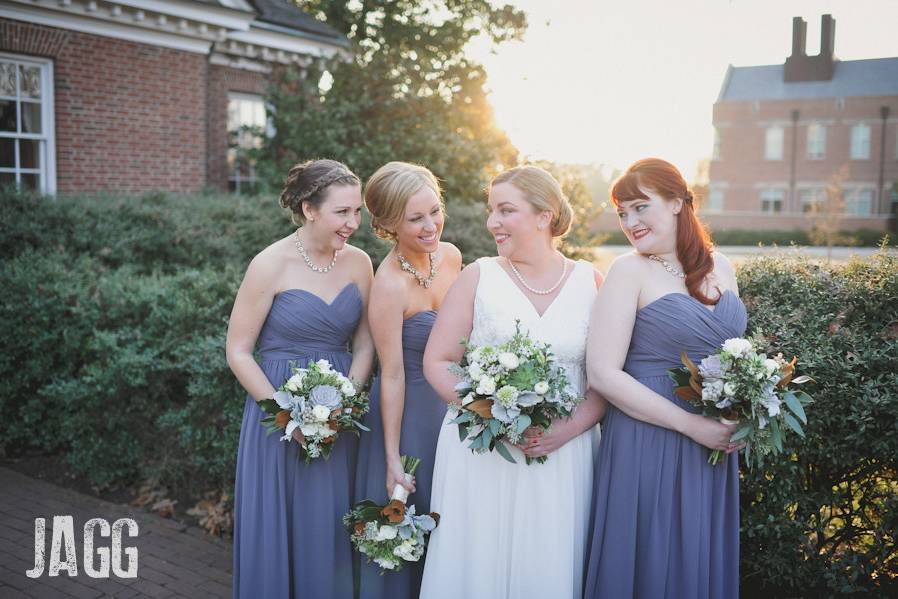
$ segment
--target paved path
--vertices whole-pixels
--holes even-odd
[[[0,599],[39,598],[56,599],[108,597],[195,598],[226,598],[231,596],[231,544],[211,537],[200,529],[183,525],[137,509],[107,502],[28,477],[0,466]],[[122,548],[136,547],[138,552],[137,578],[91,578],[84,571],[83,526],[91,518],[104,518],[111,524],[119,518],[133,518],[140,529],[137,537],[122,536]],[[35,518],[46,517],[46,566],[50,563],[51,524],[54,515],[71,515],[74,521],[78,575],[70,578],[63,570],[58,577],[49,577],[46,569],[41,577],[32,580],[25,573],[34,566]],[[95,534],[95,548],[110,547],[110,539]],[[123,557],[123,568],[128,568],[127,557]],[[93,561],[99,566],[99,557]]]

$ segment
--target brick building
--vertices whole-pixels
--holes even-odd
[[[203,188],[244,189],[254,183],[254,173],[244,150],[259,143],[259,136],[246,127],[266,128],[264,94],[275,70],[284,65],[308,66],[314,61],[347,53],[348,40],[336,31],[308,15],[287,0],[0,0],[0,185],[14,183],[48,193],[107,191],[130,193],[158,190],[193,192]]]
[[[869,229],[885,230],[894,228],[898,188],[898,58],[840,61],[834,57],[835,22],[829,14],[822,17],[820,54],[811,57],[805,52],[807,24],[800,17],[793,20],[792,52],[783,65],[729,68],[713,111],[715,139],[709,175],[709,191],[701,216],[714,229],[807,229],[827,218],[843,230]]]

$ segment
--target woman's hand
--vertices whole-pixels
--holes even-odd
[[[729,454],[744,447],[744,443],[734,443],[729,441],[738,428],[739,424],[724,424],[714,419],[698,415],[691,415],[688,425],[684,433],[694,441],[710,449],[723,451]]]
[[[528,458],[536,458],[545,456],[557,450],[573,438],[570,419],[559,419],[554,421],[547,432],[537,427],[528,427],[524,432],[521,442],[517,445]]]
[[[388,460],[387,465],[386,482],[387,496],[391,497],[396,484],[403,486],[410,494],[416,491],[414,476],[411,482],[407,480],[399,458]]]

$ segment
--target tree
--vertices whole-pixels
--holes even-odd
[[[443,181],[447,202],[481,199],[484,185],[492,174],[517,162],[517,151],[502,130],[497,129],[484,87],[487,78],[482,67],[464,56],[467,43],[479,35],[486,35],[495,44],[522,36],[527,23],[522,12],[509,6],[495,8],[485,0],[397,0],[376,3],[365,0],[309,0],[302,7],[345,34],[353,42],[353,59],[313,65],[305,74],[289,68],[281,73],[277,87],[271,93],[275,134],[260,152],[260,172],[276,187],[291,164],[307,158],[330,157],[344,161],[364,179],[386,161],[401,160],[425,164]],[[326,70],[334,81],[328,90],[319,89],[319,79]]]

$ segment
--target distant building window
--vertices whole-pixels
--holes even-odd
[[[721,137],[720,130],[715,127],[714,130],[713,142],[712,155],[713,160],[721,160]]]
[[[807,159],[812,160],[821,160],[825,158],[826,136],[826,129],[824,125],[817,123],[813,123],[808,126],[807,133]]]
[[[891,207],[891,213],[894,215],[898,215],[898,182],[894,182],[889,195],[890,199]]]
[[[724,206],[724,191],[721,189],[712,189],[709,191],[707,208],[708,211],[717,212],[722,211]]]
[[[761,211],[767,213],[778,213],[782,212],[785,195],[785,191],[781,189],[767,189],[762,191],[760,196],[761,204]]]
[[[870,149],[871,127],[864,123],[860,123],[853,126],[851,132],[851,142],[850,155],[851,159],[860,160],[870,159]]]
[[[875,193],[873,189],[869,188],[846,190],[844,198],[844,213],[849,215],[862,216],[867,216],[871,214],[872,210],[873,200]]]
[[[261,96],[241,93],[229,93],[228,98],[227,127],[228,139],[227,159],[229,176],[229,190],[238,193],[252,193],[257,189],[258,183],[253,152],[261,148],[266,132],[267,117],[264,100]]]
[[[779,126],[774,126],[767,129],[765,135],[765,152],[764,156],[766,160],[783,160],[784,134],[784,129]]]
[[[804,213],[815,213],[822,212],[826,204],[826,190],[823,188],[806,188],[798,190],[798,197],[801,211]]]
[[[29,189],[44,193],[55,193],[55,173],[52,70],[50,61],[0,54],[0,186],[12,185],[20,189]]]

